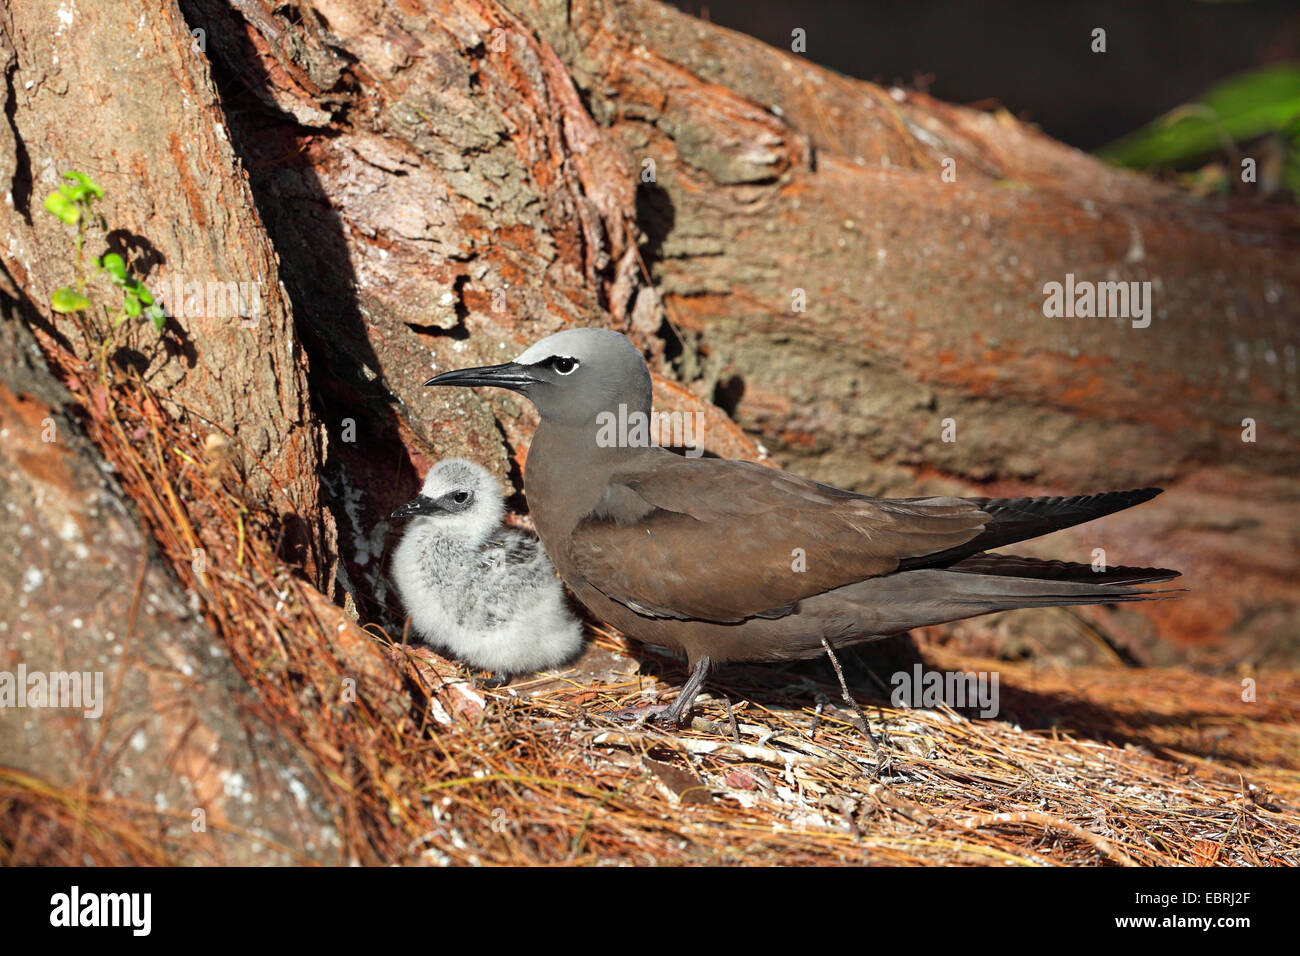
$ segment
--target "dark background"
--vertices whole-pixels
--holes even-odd
[[[1083,3],[1021,2],[1017,0],[906,2],[763,0],[675,0],[680,9],[788,50],[794,27],[807,30],[807,59],[853,77],[926,89],[944,101],[987,106],[993,100],[1058,139],[1084,149],[1094,149],[1133,130],[1171,108],[1195,98],[1220,79],[1266,63],[1296,58],[1300,49],[1300,2],[1201,2],[1194,0],[1117,0]],[[1107,54],[1091,53],[1091,32],[1096,26],[1106,29]]]

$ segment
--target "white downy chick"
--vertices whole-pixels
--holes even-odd
[[[392,557],[391,576],[411,620],[411,631],[419,638],[476,667],[492,671],[498,678],[557,667],[578,654],[583,644],[582,627],[566,606],[562,584],[536,538],[502,525],[504,502],[500,485],[484,467],[458,458],[441,461],[427,473],[420,496],[395,510],[393,518],[410,517],[410,523]]]

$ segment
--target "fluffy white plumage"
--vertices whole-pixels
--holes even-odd
[[[500,486],[487,470],[464,459],[447,459],[435,465],[425,479],[420,497],[394,512],[395,517],[410,515],[410,523],[392,557],[391,574],[416,636],[467,663],[505,676],[554,668],[576,655],[582,646],[582,628],[566,606],[562,584],[536,538],[503,526],[504,502]]]

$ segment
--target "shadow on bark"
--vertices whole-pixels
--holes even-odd
[[[209,50],[214,82],[220,92],[234,148],[247,170],[256,207],[280,260],[280,274],[293,307],[296,332],[307,357],[309,390],[314,411],[329,431],[329,449],[320,478],[321,499],[334,515],[339,527],[339,563],[332,580],[324,583],[333,598],[336,580],[354,598],[363,621],[376,621],[399,635],[404,614],[393,603],[382,600],[383,555],[371,555],[361,542],[371,529],[386,521],[395,506],[415,496],[422,482],[399,434],[398,398],[386,383],[355,294],[358,279],[349,258],[346,230],[312,164],[302,157],[314,141],[334,135],[330,130],[305,127],[291,115],[273,105],[272,83],[244,25],[227,6],[207,0],[181,0],[180,7],[190,25],[204,27],[213,41]],[[291,561],[306,530],[285,525],[280,551]],[[381,512],[375,501],[388,501]],[[350,493],[364,487],[368,494]]]

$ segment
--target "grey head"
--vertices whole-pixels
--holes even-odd
[[[619,404],[648,415],[651,407],[651,378],[641,354],[627,337],[615,331],[597,328],[567,329],[538,341],[511,362],[500,365],[450,371],[432,378],[425,385],[490,386],[506,388],[521,393],[535,405],[543,419],[573,426],[592,422],[600,412],[617,412]]]
[[[426,522],[428,530],[451,537],[463,538],[469,542],[481,542],[500,525],[505,510],[501,487],[495,478],[483,467],[462,458],[445,459],[434,465],[426,476],[419,496],[397,508],[392,514],[392,518],[410,518]]]

